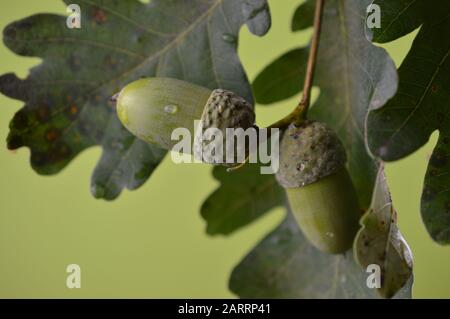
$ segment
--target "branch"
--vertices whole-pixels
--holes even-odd
[[[310,47],[304,84],[302,99],[292,113],[268,127],[267,138],[269,138],[271,134],[270,128],[275,128],[284,129],[292,123],[300,124],[305,119],[310,103],[311,92],[314,76],[321,30],[323,8],[324,4],[324,0],[316,0],[316,4],[314,22],[314,29]],[[239,169],[247,163],[249,157],[247,157],[244,162],[237,165],[226,170],[229,172]],[[255,129],[259,130],[258,126],[254,126]],[[258,144],[262,142],[261,139]]]
[[[307,65],[307,67],[304,84],[302,98],[294,111],[284,118],[269,126],[268,128],[278,128],[282,129],[288,126],[292,123],[301,123],[305,118],[310,105],[310,100],[311,92],[314,76],[321,31],[324,0],[316,0],[316,4],[314,22],[314,28]]]
[[[301,110],[303,115],[305,115],[309,107],[310,103],[310,99],[312,86],[314,78],[315,68],[320,38],[324,0],[316,0],[316,5],[314,23],[314,29],[311,44],[308,60],[302,98],[297,107],[297,108]]]

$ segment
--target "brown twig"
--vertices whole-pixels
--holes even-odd
[[[306,115],[310,105],[311,91],[314,78],[315,68],[317,57],[319,43],[321,30],[323,9],[325,0],[316,0],[316,4],[314,22],[314,29],[307,63],[307,67],[302,95],[302,99],[293,111],[287,116],[266,128],[268,129],[267,138],[270,138],[271,134],[271,128],[275,128],[284,129],[292,123],[299,124],[306,119]],[[240,168],[246,164],[248,160],[248,155],[244,162],[239,164],[238,165],[227,169],[228,172],[236,170]],[[259,130],[259,128],[255,125],[255,129]]]
[[[294,110],[294,111],[284,118],[269,126],[268,128],[278,128],[283,129],[292,123],[296,123],[298,124],[304,120],[310,105],[311,92],[314,76],[321,31],[324,0],[316,0],[316,4],[314,22],[314,29],[310,47],[304,84],[302,98]]]
[[[316,0],[315,16],[314,21],[314,29],[310,49],[307,65],[307,67],[304,85],[302,98],[297,107],[302,111],[304,116],[307,111],[310,104],[310,99],[312,86],[314,78],[317,56],[320,39],[322,20],[323,8],[324,4],[324,0]]]

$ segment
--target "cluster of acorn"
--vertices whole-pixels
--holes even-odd
[[[280,168],[276,175],[277,182],[285,188],[290,207],[302,231],[312,244],[322,251],[330,253],[343,253],[351,247],[356,233],[359,227],[359,219],[360,213],[357,195],[345,165],[346,160],[345,149],[336,134],[323,123],[305,120],[300,124],[291,124],[282,134],[280,148]],[[194,120],[200,118],[203,130],[212,127],[222,130],[226,128],[241,128],[246,129],[254,125],[255,117],[253,107],[242,98],[231,92],[219,89],[214,91],[179,80],[166,78],[149,78],[136,81],[126,86],[117,97],[117,111],[120,120],[129,131],[143,140],[167,149],[172,148],[171,134],[174,129],[180,127],[190,128]],[[177,116],[166,116],[171,113]]]

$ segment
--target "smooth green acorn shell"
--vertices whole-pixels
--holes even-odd
[[[292,211],[297,221],[300,228],[306,237],[315,247],[324,252],[335,254],[344,252],[351,248],[353,243],[354,238],[359,227],[360,212],[356,193],[349,175],[346,168],[343,167],[333,174],[325,177],[314,183],[298,188],[286,189],[287,197]]]
[[[291,125],[283,134],[280,147],[280,168],[276,176],[278,182],[285,188],[289,204],[301,230],[312,244],[320,250],[329,253],[342,253],[350,249],[359,226],[360,212],[357,195],[350,177],[345,165],[346,160],[345,149],[336,134],[323,123],[308,121],[299,126]]]
[[[143,140],[149,143],[154,144],[166,149],[171,149],[176,142],[171,140],[171,133],[177,128],[185,128],[189,130],[192,136],[194,135],[194,120],[200,120],[207,102],[212,92],[213,91],[181,80],[169,78],[147,78],[134,81],[123,88],[118,97],[116,105],[118,117],[124,126],[133,134]]]

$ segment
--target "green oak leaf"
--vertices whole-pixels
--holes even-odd
[[[405,35],[411,32],[420,26],[423,22],[423,13],[426,9],[427,3],[430,1],[422,0],[398,0],[394,1],[390,0],[376,0],[372,3],[378,5],[380,9],[381,24],[380,28],[373,28],[370,33],[372,34],[372,41],[380,43],[384,43],[389,42]]]
[[[294,31],[300,31],[308,28],[312,26],[314,21],[315,5],[315,1],[308,0],[298,7],[295,12],[292,21],[291,26],[291,30]]]
[[[448,128],[450,124],[447,124],[447,131],[440,133],[437,145],[434,150],[429,163],[425,177],[424,187],[421,199],[421,215],[428,231],[436,242],[443,244],[450,244],[450,131]]]
[[[270,26],[270,17],[266,0],[153,0],[147,4],[134,0],[80,0],[76,2],[81,6],[81,29],[67,29],[65,17],[52,14],[38,14],[12,23],[5,28],[3,35],[6,46],[19,55],[41,57],[43,62],[32,69],[26,79],[20,79],[14,74],[6,74],[0,77],[0,92],[8,96],[25,102],[24,107],[18,111],[11,122],[7,146],[12,150],[26,145],[31,151],[31,165],[38,174],[55,174],[65,167],[78,153],[91,146],[100,145],[103,149],[103,154],[93,174],[91,186],[93,196],[110,200],[116,198],[124,187],[135,189],[144,183],[165,155],[165,151],[136,139],[122,127],[108,99],[126,84],[142,77],[156,76],[177,78],[208,87],[229,89],[253,102],[251,88],[236,51],[238,32],[243,24],[248,24],[249,30],[258,35],[266,34]],[[65,0],[66,5],[73,2]]]
[[[447,1],[434,1],[431,5],[429,0],[376,0],[372,3],[378,6],[381,20],[380,28],[375,27],[368,31],[367,35],[373,42],[384,43],[395,40],[413,31],[425,23],[433,23],[445,18],[448,15],[449,5]],[[368,12],[368,19],[369,21],[373,12]]]
[[[232,273],[229,284],[230,290],[242,298],[379,298],[376,289],[369,289],[366,284],[369,274],[362,270],[355,262],[351,251],[341,255],[331,255],[320,252],[309,243],[299,229],[292,215],[288,214],[287,218],[271,233],[258,244],[236,267]],[[396,294],[395,298],[411,298],[412,279]]]
[[[391,198],[384,173],[383,167],[380,167],[374,189],[371,207],[366,213],[361,220],[362,227],[356,237],[354,245],[354,254],[358,263],[365,269],[370,265],[379,265],[381,274],[381,286],[378,291],[382,297],[390,298],[398,292],[406,283],[412,275],[412,255],[409,247],[400,232],[397,226],[397,217],[396,212],[393,207]]]
[[[252,84],[257,102],[261,104],[271,104],[299,93],[306,70],[306,62],[308,58],[309,51],[308,48],[299,48],[288,52],[275,60],[270,64],[257,76]]]
[[[367,113],[370,108],[381,106],[396,93],[397,85],[397,77],[395,65],[384,49],[375,46],[365,38],[365,19],[367,6],[372,2],[368,0],[360,1],[329,0],[325,2],[322,31],[318,55],[316,74],[314,85],[320,86],[320,96],[310,111],[310,118],[325,122],[335,130],[345,145],[349,160],[348,167],[359,194],[362,208],[367,209],[370,203],[372,190],[377,172],[377,164],[368,154],[365,143],[365,126]],[[300,48],[291,51],[280,57],[260,73],[253,83],[256,100],[261,103],[272,103],[291,96],[301,91],[304,78],[307,55],[307,48]],[[298,10],[298,16],[307,19],[312,11],[306,2]]]
[[[252,222],[263,215],[276,206],[283,205],[284,196],[284,191],[277,183],[273,174],[263,175],[260,172],[260,165],[256,164],[248,164],[232,172],[227,172],[224,167],[215,167],[213,171],[214,178],[220,181],[220,186],[206,199],[201,208],[201,214],[207,223],[207,233],[211,235],[223,234],[227,235]]]
[[[423,219],[428,231],[434,240],[442,244],[450,244],[450,238],[450,115],[449,110],[450,90],[450,37],[450,6],[446,10],[437,12],[434,19],[426,18],[409,52],[398,71],[400,80],[397,94],[383,108],[377,108],[370,113],[368,119],[368,145],[373,154],[387,161],[397,160],[410,154],[426,143],[431,135],[435,130],[439,131],[438,143],[430,160],[424,184],[421,206],[421,211]]]

